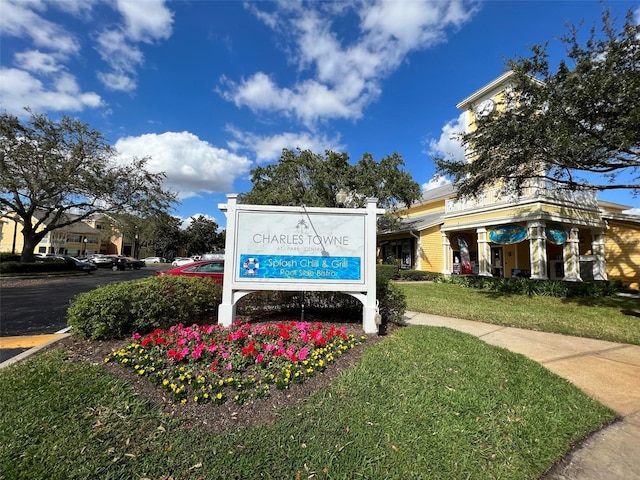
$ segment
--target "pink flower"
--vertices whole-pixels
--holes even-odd
[[[261,363],[264,359],[264,354],[260,353],[256,356],[256,363]]]
[[[309,349],[306,346],[299,350],[298,356],[299,360],[305,360],[307,357],[309,353]]]
[[[230,371],[231,370],[233,369],[232,363],[230,362],[226,365],[226,369]]]
[[[141,335],[138,333],[134,333],[132,336],[132,340],[135,341],[137,341],[141,339]]]

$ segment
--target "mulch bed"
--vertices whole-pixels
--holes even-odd
[[[293,384],[286,390],[273,389],[269,397],[264,399],[253,399],[242,406],[229,401],[222,405],[188,403],[183,405],[174,403],[167,395],[166,391],[153,384],[145,377],[141,377],[132,370],[111,362],[105,364],[104,359],[128,344],[130,340],[104,341],[94,341],[83,339],[73,335],[54,344],[51,348],[64,349],[67,353],[66,361],[86,362],[103,367],[117,378],[124,380],[130,385],[135,394],[145,399],[167,414],[179,420],[180,427],[188,429],[196,426],[215,433],[219,433],[239,428],[267,424],[273,422],[278,416],[281,410],[305,399],[315,392],[329,386],[342,370],[350,368],[358,363],[365,348],[385,338],[383,335],[369,334],[366,341],[335,360],[324,372],[316,375],[300,384]],[[361,323],[336,323],[332,324],[346,329],[347,333],[353,333],[358,337],[363,334]],[[386,335],[390,335],[397,326],[388,324]]]

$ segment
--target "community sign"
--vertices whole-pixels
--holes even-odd
[[[367,207],[357,209],[251,205],[237,203],[237,195],[227,195],[227,204],[219,206],[227,215],[223,296],[219,309],[219,321],[224,324],[230,324],[235,316],[235,303],[244,295],[258,290],[309,291],[341,291],[357,298],[363,303],[364,328],[367,333],[375,331],[376,327],[372,322],[377,312],[375,293],[376,220],[378,215],[385,211],[376,207],[376,199],[367,199]]]

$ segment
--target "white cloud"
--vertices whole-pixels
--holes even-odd
[[[187,218],[182,218],[181,229],[186,230],[193,222],[193,221],[201,216],[205,217],[205,219],[213,221],[217,224],[219,225],[218,219],[217,221],[215,217],[213,217],[208,214],[200,213],[197,213],[193,214]]]
[[[626,214],[640,216],[640,208],[633,208],[631,209],[625,210],[621,213],[625,213]]]
[[[260,163],[272,161],[279,159],[284,148],[293,149],[310,150],[317,153],[327,150],[340,151],[344,151],[345,147],[339,143],[339,139],[336,138],[332,139],[324,135],[317,135],[306,132],[286,132],[270,136],[262,136],[247,132],[242,131],[231,126],[227,126],[226,131],[231,134],[234,139],[227,144],[232,150],[244,150],[252,152],[257,162]]]
[[[37,112],[56,111],[80,111],[84,108],[102,106],[104,102],[96,92],[82,92],[75,76],[69,75],[67,63],[81,54],[80,39],[66,29],[61,21],[56,23],[46,18],[49,9],[55,7],[63,14],[70,15],[86,23],[92,21],[91,14],[95,2],[75,0],[61,2],[1,0],[0,28],[2,35],[21,38],[31,43],[30,47],[14,55],[14,68],[4,67],[0,87],[2,108],[19,116],[25,116],[24,107],[28,106]],[[137,87],[137,70],[144,64],[144,57],[135,42],[152,43],[169,37],[172,32],[173,15],[162,0],[133,1],[119,0],[109,4],[122,15],[122,24],[101,32],[93,37],[97,43],[96,49],[110,69],[96,73],[99,80],[110,90],[131,92]]]
[[[129,92],[134,91],[137,85],[136,79],[126,73],[120,72],[98,72],[97,77],[105,87],[111,90],[118,91]]]
[[[444,185],[451,183],[452,182],[448,180],[443,176],[439,175],[435,175],[427,182],[422,184],[421,187],[422,191],[426,191],[437,188]]]
[[[441,134],[438,139],[430,139],[426,142],[429,148],[424,153],[433,156],[443,156],[461,160],[465,158],[464,149],[458,137],[465,130],[464,121],[465,115],[463,111],[458,118],[450,121],[443,126]]]
[[[94,108],[103,104],[101,97],[95,92],[82,92],[73,76],[65,72],[46,85],[42,81],[23,70],[11,68],[0,68],[0,76],[2,80],[0,84],[0,105],[2,109],[21,117],[27,116],[24,107],[29,107],[35,112],[50,111],[80,111],[87,107]]]
[[[227,150],[213,146],[189,132],[168,132],[161,134],[146,134],[136,137],[121,138],[116,142],[115,147],[123,161],[132,157],[152,157],[147,166],[149,171],[153,173],[163,172],[166,174],[165,187],[177,192],[181,198],[194,196],[201,192],[213,193],[218,192],[226,193],[232,190],[234,180],[248,171],[251,165],[250,160]]]
[[[105,30],[98,35],[96,49],[99,53],[102,59],[112,68],[112,72],[97,72],[98,78],[106,88],[112,90],[129,92],[135,90],[137,84],[135,77],[136,69],[143,64],[144,59],[141,50],[136,47],[129,44],[126,39],[124,34],[118,30]]]
[[[80,50],[80,44],[76,38],[60,26],[43,18],[38,12],[46,10],[47,6],[44,2],[35,1],[31,2],[7,0],[3,0],[0,18],[0,29],[4,34],[22,38],[30,38],[36,47],[45,48],[67,55],[76,55]]]
[[[123,24],[114,28],[106,29],[98,35],[96,48],[102,58],[111,68],[112,72],[97,72],[98,78],[108,89],[129,92],[133,91],[137,88],[136,73],[137,69],[144,64],[144,57],[141,50],[135,44],[136,42],[153,43],[160,40],[169,38],[172,34],[173,14],[165,5],[164,0],[131,1],[127,0],[118,0],[115,5],[117,9],[123,18]]]
[[[274,31],[286,32],[283,41],[291,41],[291,60],[300,71],[293,84],[279,87],[266,72],[258,72],[238,82],[223,78],[223,97],[239,106],[245,106],[255,111],[263,111],[294,116],[310,127],[320,120],[336,118],[355,119],[361,118],[365,107],[380,95],[382,81],[404,61],[410,52],[430,47],[445,40],[448,29],[459,27],[474,15],[477,4],[458,0],[448,2],[421,0],[379,0],[353,3],[350,8],[323,2],[300,3],[282,2],[275,6],[276,12],[265,13],[254,4],[247,8]],[[341,20],[337,17],[354,13],[360,16],[360,28],[356,40],[350,44],[343,44],[341,38],[331,29],[333,20]]]
[[[83,92],[77,82],[76,77],[67,72],[64,62],[80,54],[80,44],[77,38],[60,25],[44,18],[48,8],[57,5],[38,0],[24,1],[3,0],[1,5],[0,28],[3,36],[13,36],[31,42],[31,48],[14,54],[14,69],[6,66],[1,69],[2,81],[0,85],[0,105],[3,110],[21,117],[26,117],[25,107],[30,107],[34,112],[55,111],[80,111],[86,108],[94,108],[104,104],[101,98],[96,92]]]
[[[173,14],[165,5],[163,0],[148,0],[144,1],[134,0],[118,0],[116,4],[118,11],[123,15],[127,37],[134,41],[140,41],[151,43],[159,39],[166,39],[170,37],[172,33]]]
[[[102,59],[116,70],[133,71],[143,62],[143,54],[138,48],[127,43],[124,33],[118,30],[105,30],[98,35],[96,47]]]
[[[21,68],[28,71],[36,73],[50,74],[61,70],[61,66],[58,62],[58,60],[55,55],[41,52],[38,50],[29,50],[31,51],[20,52],[15,54],[15,63]]]

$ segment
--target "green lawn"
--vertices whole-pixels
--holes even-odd
[[[413,326],[399,328],[380,342],[367,346],[359,364],[341,373],[331,386],[282,411],[273,424],[215,434],[203,428],[185,428],[178,417],[166,415],[135,394],[128,384],[110,375],[104,366],[66,361],[63,350],[40,354],[3,370],[0,376],[0,439],[0,478],[13,479],[170,479],[309,479],[537,479],[581,439],[616,418],[615,413],[584,395],[575,387],[525,357],[488,345],[473,336],[447,329]],[[616,309],[634,307],[616,299],[571,301],[545,298],[507,297],[457,286],[421,283],[400,285],[408,293],[409,309],[482,320],[499,319],[509,324],[554,331],[577,323],[575,334],[638,338],[637,327],[624,316],[617,318]],[[209,403],[201,408],[217,408]]]
[[[503,325],[632,344],[640,345],[640,299],[616,296],[597,298],[558,298],[542,296],[533,296],[509,295],[450,284],[401,282],[397,284],[408,300],[408,310]]]

